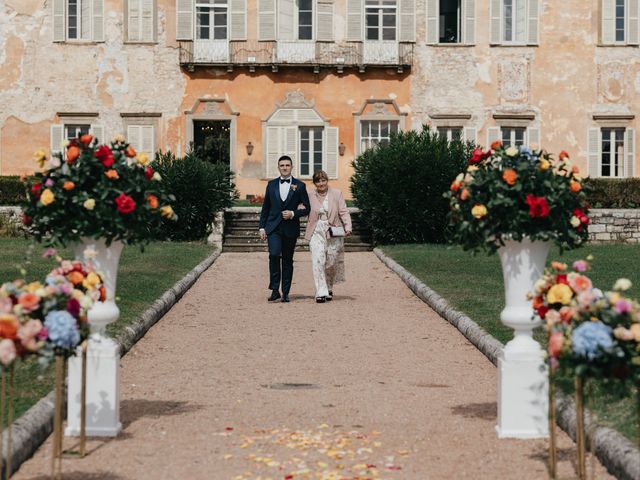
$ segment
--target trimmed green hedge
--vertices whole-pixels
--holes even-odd
[[[587,201],[591,208],[640,208],[640,178],[634,178],[616,179],[594,178],[585,180],[585,184],[590,188],[587,191]]]
[[[0,176],[0,205],[17,205],[26,200],[26,193],[25,186],[27,182],[23,182],[18,176]]]

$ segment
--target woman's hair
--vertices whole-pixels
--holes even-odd
[[[328,176],[326,172],[322,170],[316,170],[313,175],[312,179],[313,183],[317,183],[319,181],[323,179],[327,181],[329,180]]]

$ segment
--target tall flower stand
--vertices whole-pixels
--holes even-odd
[[[119,316],[119,310],[115,302],[115,294],[119,259],[123,246],[122,242],[114,241],[108,248],[103,240],[83,239],[83,242],[75,245],[74,252],[77,259],[92,261],[98,273],[102,274],[108,298],[103,302],[96,302],[87,315],[91,330],[86,353],[86,378],[85,431],[87,436],[117,436],[122,428],[119,413],[120,402],[119,389],[119,370],[120,352],[118,344],[106,335],[105,329],[107,325],[117,320]],[[67,424],[65,435],[76,436],[81,434],[82,390],[82,355],[69,358],[68,373]],[[95,258],[85,258],[85,252],[88,248],[96,252]]]
[[[545,354],[538,342],[533,339],[532,330],[541,324],[540,318],[534,318],[531,302],[527,298],[527,294],[532,291],[535,281],[542,276],[550,246],[549,242],[532,241],[526,238],[519,242],[508,240],[498,251],[502,265],[505,288],[506,306],[500,316],[502,323],[514,330],[514,338],[506,344],[498,361],[498,423],[496,428],[499,438],[539,438],[548,436],[548,379],[544,359]]]

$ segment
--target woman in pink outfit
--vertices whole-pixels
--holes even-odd
[[[321,170],[314,172],[312,179],[316,188],[315,192],[310,192],[310,211],[306,228],[305,237],[309,242],[312,260],[312,269],[316,290],[315,299],[317,303],[333,300],[333,284],[344,281],[344,237],[352,234],[352,222],[342,192],[338,189],[329,187],[327,173]],[[331,227],[342,227],[344,232],[343,236],[331,236]]]

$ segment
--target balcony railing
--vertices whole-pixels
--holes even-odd
[[[336,68],[340,71],[344,68],[358,68],[361,72],[366,67],[394,67],[401,71],[405,67],[411,67],[413,62],[413,44],[394,42],[294,42],[258,41],[254,40],[244,41],[197,41],[179,41],[180,57],[180,64],[190,69],[196,66],[224,66],[230,69],[234,67],[248,67],[251,71],[258,67],[270,67],[275,70],[280,66],[311,66],[315,68]]]

